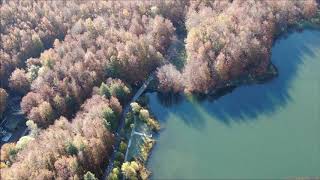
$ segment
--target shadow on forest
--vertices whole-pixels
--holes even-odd
[[[268,115],[276,112],[279,108],[284,106],[289,103],[292,99],[289,93],[292,82],[296,76],[300,66],[304,60],[315,57],[315,53],[313,47],[320,47],[320,31],[308,30],[301,32],[295,32],[284,38],[279,39],[274,45],[272,52],[272,62],[277,67],[279,76],[270,81],[263,84],[245,85],[233,89],[229,89],[216,96],[201,98],[198,97],[186,98],[180,95],[162,95],[158,93],[149,94],[151,110],[160,121],[165,121],[170,118],[170,114],[180,118],[190,126],[200,129],[205,126],[206,118],[214,117],[227,125],[231,125],[231,122],[242,122],[255,120],[259,115],[263,114]]]

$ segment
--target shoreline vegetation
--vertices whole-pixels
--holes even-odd
[[[250,74],[246,76],[238,77],[237,79],[223,82],[222,85],[216,87],[204,93],[200,92],[200,93],[181,92],[187,95],[197,95],[201,96],[206,95],[213,95],[231,87],[238,87],[244,85],[256,84],[260,84],[265,83],[277,77],[278,73],[277,67],[271,62],[267,67],[267,70],[263,74],[253,75]],[[288,28],[281,31],[275,35],[274,44],[278,39],[287,37],[290,33],[303,31],[306,30],[320,30],[320,10],[318,10],[315,16],[309,20],[303,20],[294,24],[290,25]],[[157,92],[166,94],[167,93],[181,93],[173,90],[169,91],[163,91],[158,87],[160,87],[158,79],[155,79],[151,84],[147,90],[147,91],[152,92]],[[174,65],[179,69],[181,69],[181,63],[183,64],[183,62],[175,62],[179,65]],[[178,56],[184,56],[185,51],[182,50]],[[183,39],[186,37],[179,37]]]
[[[222,88],[239,86],[245,84],[262,83],[277,76],[277,70],[270,60],[271,48],[276,39],[295,27],[303,29],[305,25],[320,24],[319,2],[315,0],[297,1],[286,0],[280,1],[245,1],[241,0],[227,1],[178,0],[168,1],[139,1],[134,3],[126,1],[92,1],[88,2],[76,1],[6,1],[0,0],[1,4],[0,83],[0,117],[5,114],[8,98],[12,94],[16,93],[23,97],[21,101],[21,109],[28,121],[29,135],[21,137],[19,141],[5,144],[1,147],[1,179],[97,179],[102,177],[104,168],[113,151],[117,151],[113,169],[108,179],[148,179],[150,173],[144,166],[155,142],[149,135],[160,130],[160,125],[147,109],[147,104],[141,97],[137,103],[131,104],[132,111],[126,114],[125,127],[120,133],[122,139],[118,149],[114,148],[117,129],[131,98],[138,87],[154,72],[156,77],[148,90],[164,93],[180,93],[200,95],[217,94]]]
[[[318,94],[320,86],[317,86],[320,75],[317,70],[320,66],[320,30],[308,29],[301,32],[293,32],[275,42],[272,51],[272,61],[278,70],[278,76],[268,83],[241,86],[229,91],[225,90],[215,97],[188,97],[183,94],[169,94],[165,96],[156,92],[151,92],[147,94],[150,99],[150,108],[156,115],[164,128],[157,139],[158,143],[153,150],[147,166],[153,173],[151,179],[231,179],[236,178],[249,179],[264,178],[281,179],[291,176],[297,176],[308,175],[319,176],[320,158],[318,151],[314,151],[314,147],[319,145],[318,132],[319,122],[319,98]],[[242,167],[244,161],[246,165]],[[281,169],[286,166],[286,170]]]
[[[140,179],[144,180],[148,179],[151,173],[145,166],[152,149],[156,141],[152,137],[152,135],[160,130],[160,124],[152,117],[151,117],[147,108],[142,106],[136,102],[132,102],[131,105],[131,111],[127,113],[125,121],[125,127],[121,133],[123,138],[120,144],[120,146],[116,153],[116,157],[113,168],[107,178],[108,180],[129,179]],[[146,102],[140,103],[145,105]]]

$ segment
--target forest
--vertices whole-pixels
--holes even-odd
[[[93,177],[100,178],[112,150],[114,142],[113,127],[117,126],[124,106],[128,104],[136,89],[155,71],[157,86],[156,91],[167,93],[207,93],[233,80],[248,76],[256,77],[267,72],[271,64],[271,48],[276,37],[290,28],[315,17],[320,17],[318,1],[314,0],[291,0],[271,1],[249,0],[189,0],[131,1],[53,1],[13,0],[7,1],[1,0],[0,33],[0,120],[5,114],[10,95],[22,97],[21,108],[28,120],[27,125],[30,131],[29,136],[23,136],[18,142],[4,144],[1,148],[1,179],[86,179]],[[178,43],[185,45],[185,60],[181,68],[177,67],[175,58],[179,52]]]

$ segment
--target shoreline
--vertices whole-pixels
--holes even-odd
[[[283,91],[281,87],[286,85],[282,85],[285,84],[284,81],[288,81],[291,82],[291,79],[289,80],[285,78],[284,79],[283,81],[279,81],[275,82],[275,80],[275,78],[282,79],[283,75],[286,75],[286,72],[280,67],[285,67],[292,66],[290,65],[284,64],[287,62],[285,61],[295,60],[290,58],[295,57],[299,58],[298,57],[296,54],[300,54],[295,52],[293,56],[287,56],[288,54],[288,52],[292,51],[291,48],[286,49],[285,47],[284,49],[288,50],[283,53],[282,52],[282,56],[277,56],[278,58],[273,59],[275,60],[276,59],[280,61],[274,61],[274,62],[270,64],[270,67],[268,73],[267,73],[262,76],[257,77],[253,79],[247,79],[237,80],[237,82],[232,82],[231,85],[227,86],[229,87],[232,85],[237,85],[235,88],[240,86],[245,85],[243,86],[249,85],[254,83],[257,84],[265,83],[270,84],[274,83],[278,85],[276,86],[274,86],[275,88],[273,93],[279,95],[279,96],[273,96],[276,98],[280,96],[281,96],[281,92],[279,91]],[[156,171],[158,166],[157,163],[159,160],[159,156],[163,155],[165,151],[165,147],[167,147],[165,144],[169,141],[166,139],[167,142],[164,143],[160,146],[164,145],[164,148],[161,148],[161,150],[156,149],[154,150],[158,152],[155,154],[151,154],[151,160],[153,155],[154,157],[158,156],[158,158],[154,158],[158,160],[156,161],[152,160],[148,165],[149,168],[154,170],[155,171]],[[224,86],[219,89],[215,89],[215,91],[213,91],[212,90],[211,95],[216,95],[221,91],[225,90],[228,87]],[[305,40],[306,39],[301,40],[301,38],[296,38],[302,41],[301,42],[313,42],[312,39],[315,36],[311,36],[311,40],[310,39],[309,32],[306,32],[307,35],[306,36],[309,41]],[[182,109],[184,108],[179,107],[179,111],[183,112],[190,109],[189,105],[188,108]],[[203,107],[200,108],[208,108],[207,110],[211,107],[209,103],[208,105],[206,101],[205,104]],[[168,117],[166,115],[164,119],[159,119],[161,122],[170,120],[170,118],[166,118]],[[238,100],[235,98],[240,96],[239,94],[241,93],[239,93],[235,96],[233,96],[233,99],[236,99],[230,102],[234,102]],[[293,40],[296,40],[290,37],[287,42],[290,42],[289,45],[292,44]],[[175,132],[174,130],[178,129],[177,128],[173,129],[170,128],[170,133]],[[219,106],[219,102],[223,102],[222,101],[218,101],[214,107],[218,107]],[[251,91],[248,92],[246,97],[250,97],[251,94],[250,93]],[[276,62],[278,62],[281,61],[284,65],[282,66]],[[265,93],[266,92],[270,90],[268,88],[264,88]],[[162,174],[160,173],[160,175],[156,175],[155,177],[160,178]],[[163,107],[161,106],[155,105],[154,108]],[[302,64],[297,64],[293,63],[291,64],[295,64],[297,67]],[[293,75],[289,73],[290,76],[295,77],[296,77],[295,74]],[[254,101],[261,102],[262,98],[260,100],[252,100]],[[288,70],[292,72],[293,70],[289,67]],[[174,106],[173,110],[175,112],[177,111]],[[309,92],[309,96],[311,96],[314,94],[310,94]],[[159,148],[161,147],[155,146],[155,148]],[[253,99],[257,96],[252,96]],[[166,112],[169,114],[169,113],[173,111],[171,111]],[[315,51],[319,52],[317,47],[317,49]],[[302,70],[298,68],[297,68],[296,70]],[[258,96],[259,95],[259,91],[257,91]],[[189,132],[182,132],[186,134]],[[240,91],[243,92],[247,92],[249,91]],[[286,45],[288,44],[286,43],[282,43]],[[262,88],[256,88],[258,90]],[[156,102],[160,104],[162,102]],[[266,86],[269,87],[273,87],[273,86]],[[158,162],[162,165],[163,163]],[[172,107],[168,107],[168,109],[171,108]],[[232,110],[234,109],[230,108],[228,108]],[[300,41],[297,41],[298,44]],[[159,172],[162,172],[162,171],[159,170]],[[305,59],[301,59],[301,61],[303,60]],[[304,61],[302,62],[306,62],[308,61]],[[306,70],[310,70],[309,68]],[[154,101],[158,101],[160,100],[156,100]],[[248,109],[251,107],[247,107]],[[216,111],[214,112],[218,112],[220,111]],[[295,47],[294,45],[291,46]],[[302,46],[297,46],[299,47],[303,46],[301,45]],[[225,104],[229,105],[228,103]],[[180,115],[179,113],[178,117]],[[167,126],[169,124],[168,122]],[[299,37],[301,36],[300,34]],[[280,88],[277,87],[279,87],[280,85]],[[289,89],[284,89],[287,90]],[[297,94],[300,95],[302,94]],[[304,96],[303,94],[302,97]],[[251,112],[253,111],[248,111]],[[291,116],[294,117],[296,116]],[[176,126],[179,127],[181,126]],[[160,152],[162,153],[157,153]],[[167,171],[170,172],[172,171]]]
[[[227,89],[240,87],[241,86],[257,84],[263,84],[268,82],[271,81],[278,76],[278,70],[276,66],[271,62],[266,73],[257,76],[249,75],[233,80],[224,82],[223,84],[219,86],[214,88],[207,93],[198,93],[192,92],[188,93],[184,92],[177,93],[169,92],[165,93],[158,90],[158,82],[155,80],[152,81],[149,88],[146,89],[145,93],[159,93],[163,95],[168,95],[177,94],[189,96],[197,96],[201,97],[210,96],[215,96],[220,93]]]

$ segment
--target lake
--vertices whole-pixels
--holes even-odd
[[[264,84],[241,86],[220,97],[203,99],[180,97],[165,98],[156,93],[149,93],[149,107],[162,126],[162,130],[156,139],[157,143],[148,162],[148,167],[153,173],[152,179],[210,179],[249,178],[253,179],[264,178],[280,178],[308,176],[320,176],[320,31],[306,30],[305,31],[292,33],[287,37],[277,40],[272,50],[272,62],[278,68],[279,76]]]

